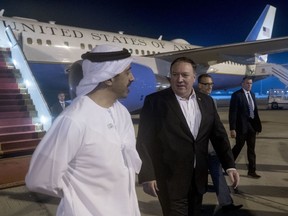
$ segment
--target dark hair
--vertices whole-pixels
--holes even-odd
[[[65,91],[58,91],[58,94],[57,95],[63,94],[66,95]]]
[[[171,70],[174,64],[180,62],[185,62],[191,64],[195,72],[197,67],[196,64],[192,59],[185,57],[178,57],[180,58],[176,58],[171,64],[170,69],[170,73],[172,72]]]
[[[249,76],[244,76],[242,80],[242,84],[245,80],[252,80],[253,82],[254,78],[255,77]]]
[[[198,76],[198,83],[201,83],[202,78],[211,78],[212,79],[211,75],[210,75],[206,73],[204,74],[202,74]]]

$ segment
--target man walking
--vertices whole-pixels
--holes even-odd
[[[254,93],[251,90],[253,81],[251,77],[245,76],[242,81],[242,88],[232,94],[230,103],[229,114],[230,133],[231,137],[236,139],[236,143],[232,150],[235,160],[236,160],[243,147],[246,141],[247,146],[248,168],[248,176],[254,178],[260,178],[261,176],[256,173],[256,155],[255,151],[256,135],[262,131],[262,127],[260,119],[258,114],[258,110],[256,101]]]
[[[51,112],[53,119],[53,121],[57,118],[60,113],[68,106],[69,106],[69,103],[65,101],[65,93],[61,91],[58,94],[57,99],[58,97],[58,101],[56,103],[55,102],[51,108]]]
[[[137,142],[137,149],[143,162],[141,170],[138,177],[140,183],[142,183],[144,192],[153,196],[158,196],[164,216],[200,216],[203,195],[206,191],[207,187],[208,171],[208,143],[210,139],[222,163],[223,167],[227,172],[235,188],[239,182],[239,175],[235,168],[235,164],[227,134],[225,129],[219,117],[212,98],[207,95],[194,90],[193,85],[195,81],[196,72],[196,65],[190,58],[180,57],[173,61],[170,68],[171,84],[171,88],[166,89],[150,95],[145,98],[144,106],[141,111]]]
[[[210,173],[216,193],[218,202],[223,212],[237,210],[243,207],[243,205],[235,205],[231,196],[229,187],[228,186],[225,178],[223,174],[223,169],[220,162],[218,157],[212,145],[211,141],[209,141],[208,150],[208,165]],[[205,73],[206,74],[201,74],[198,78],[198,87],[200,91],[201,92],[205,94],[210,95],[212,91],[214,83],[212,78],[209,74]],[[217,105],[215,100],[214,101],[217,109]]]

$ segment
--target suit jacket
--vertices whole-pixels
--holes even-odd
[[[56,102],[51,108],[51,113],[54,119],[63,111],[63,109],[60,103],[61,102]],[[69,107],[69,103],[65,102],[65,109],[68,105]]]
[[[254,119],[249,118],[249,106],[247,98],[243,89],[239,89],[231,95],[230,105],[229,110],[229,120],[230,130],[236,130],[236,133],[240,134],[244,134],[247,133],[249,126],[250,123],[256,132],[260,132],[262,131],[262,127],[261,122],[259,117],[257,105],[254,93],[250,91],[250,94],[254,103]]]
[[[207,188],[208,164],[207,160],[208,154],[208,141],[211,140],[222,164],[224,169],[230,168],[234,168],[235,164],[227,134],[219,117],[212,98],[199,92],[196,92],[197,100],[202,116],[198,134],[195,140],[191,132],[175,95],[171,88],[169,88],[153,94],[146,97],[140,116],[140,120],[137,139],[137,149],[142,160],[142,167],[138,177],[140,183],[153,180],[167,184],[167,189],[170,197],[177,197],[188,192],[192,179],[192,175],[194,174],[197,187],[200,193],[205,193]],[[196,166],[194,169],[194,158],[196,161]]]

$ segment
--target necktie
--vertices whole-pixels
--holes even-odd
[[[248,98],[249,112],[250,118],[252,118],[253,120],[254,116],[254,111],[253,106],[252,99],[249,92],[247,94]]]
[[[61,102],[61,105],[64,110],[65,107],[65,103],[63,102]]]

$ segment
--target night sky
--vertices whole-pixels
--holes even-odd
[[[271,37],[279,37],[288,36],[288,4],[286,0],[217,0],[200,0],[160,1],[150,0],[140,1],[116,0],[112,1],[106,0],[57,0],[52,1],[44,0],[25,1],[21,0],[1,0],[0,5],[0,9],[5,9],[4,16],[10,17],[15,16],[19,16],[33,18],[43,22],[54,21],[59,24],[114,32],[123,31],[128,34],[157,38],[163,34],[163,40],[171,40],[177,38],[183,38],[192,44],[205,46],[241,42],[245,40],[267,3],[277,7],[273,32]],[[270,60],[276,63],[288,63],[288,59],[287,54],[275,55],[271,56]]]

